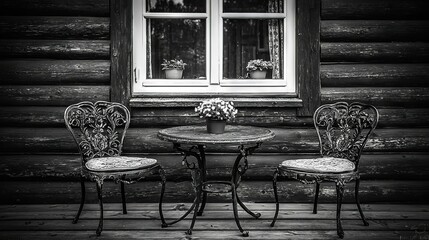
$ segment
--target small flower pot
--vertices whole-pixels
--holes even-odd
[[[166,79],[181,79],[183,74],[183,70],[177,69],[166,69],[165,71]]]
[[[207,118],[206,117],[207,132],[210,133],[216,134],[220,134],[224,133],[225,128],[226,124],[226,120],[218,120]]]
[[[267,71],[262,71],[257,70],[250,72],[250,78],[255,79],[265,79],[266,77]]]

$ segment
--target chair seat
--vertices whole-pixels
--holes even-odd
[[[326,157],[321,158],[307,159],[302,159],[286,160],[281,163],[281,167],[288,169],[302,172],[317,173],[345,173],[354,171],[356,165],[351,161],[347,159],[340,158]]]
[[[130,171],[134,170],[143,169],[154,165],[157,163],[157,159],[147,158],[135,157],[117,156],[112,157],[108,157],[94,158],[86,162],[85,167],[90,171],[102,172],[123,171]]]

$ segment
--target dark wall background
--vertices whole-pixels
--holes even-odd
[[[2,0],[0,4],[0,144],[1,153],[0,178],[2,182],[0,203],[77,203],[80,198],[79,171],[80,161],[75,144],[64,126],[62,115],[65,108],[70,104],[85,100],[110,100],[110,9],[108,0],[72,0],[66,1],[44,0]],[[415,0],[355,0],[351,1],[321,0],[321,64],[322,102],[359,101],[373,104],[381,111],[380,125],[369,141],[361,161],[362,182],[361,187],[362,202],[428,202],[429,188],[429,57],[429,37],[428,2]],[[277,135],[273,141],[264,144],[257,154],[249,158],[250,167],[239,191],[244,201],[273,202],[271,180],[274,167],[285,159],[317,156],[318,142],[310,117],[297,117],[296,108],[276,107],[242,107],[236,123],[271,127]],[[189,181],[189,173],[182,168],[180,155],[175,154],[171,145],[156,138],[158,129],[170,126],[202,123],[190,107],[155,107],[133,108],[131,128],[126,138],[124,152],[128,155],[147,155],[157,158],[166,169],[168,176],[167,201],[191,201],[193,192]],[[211,178],[220,179],[228,177],[236,149],[232,146],[209,147],[208,165]],[[156,178],[149,177],[146,182],[128,186],[128,201],[157,202],[161,186]],[[280,193],[282,201],[311,202],[313,186],[292,182],[280,183]],[[121,201],[117,185],[106,183],[106,202]],[[332,185],[322,185],[320,201],[335,202],[335,191]],[[88,201],[96,202],[95,185],[90,184],[87,196]],[[221,195],[211,195],[208,201],[227,201]],[[346,191],[346,201],[352,200],[352,185]]]

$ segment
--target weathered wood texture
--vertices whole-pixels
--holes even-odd
[[[58,203],[79,203],[80,199],[80,186],[79,182],[58,181],[9,181],[0,190],[0,194],[5,197],[0,198],[0,204],[12,204],[16,203],[27,204]],[[361,181],[360,188],[360,197],[365,203],[378,202],[398,202],[427,203],[429,194],[429,181],[420,181],[378,180],[376,181],[367,180]],[[238,189],[238,194],[243,201],[258,202],[273,202],[274,198],[271,181],[242,181]],[[296,181],[281,181],[278,183],[279,195],[282,202],[312,202],[314,197],[314,185],[308,185],[300,183]],[[127,198],[128,202],[158,202],[161,188],[161,181],[146,181],[142,183],[127,185]],[[166,185],[165,202],[192,202],[194,198],[194,191],[191,183],[187,181],[181,182],[173,182],[169,181]],[[103,187],[103,199],[106,203],[113,202],[120,202],[120,185],[106,181]],[[331,183],[322,183],[319,200],[321,202],[335,202],[336,198],[335,185]],[[95,187],[95,183],[87,184],[86,199],[88,203],[97,203],[97,196]],[[344,198],[344,202],[350,203],[354,203],[354,184],[348,184],[345,189]],[[219,194],[210,194],[208,202],[231,202],[229,196]]]
[[[2,203],[29,203],[78,202],[80,192],[78,178],[79,161],[75,144],[64,126],[62,115],[66,105],[85,100],[115,100],[129,97],[130,72],[130,22],[123,20],[130,15],[130,1],[84,0],[55,1],[51,0],[19,1],[4,0],[0,2],[0,121],[0,158],[0,171]],[[361,162],[363,200],[371,202],[425,202],[428,198],[429,100],[429,64],[428,21],[429,1],[411,0],[321,0],[320,6],[311,1],[301,0],[297,5],[301,17],[319,10],[322,20],[302,17],[297,23],[310,27],[300,32],[299,39],[312,41],[298,46],[304,56],[321,55],[311,59],[311,66],[297,64],[307,80],[306,92],[300,92],[300,97],[321,98],[321,103],[341,101],[356,101],[374,104],[380,111],[380,124],[369,141]],[[250,157],[251,167],[245,177],[241,193],[246,201],[273,201],[271,182],[272,169],[284,159],[316,156],[318,149],[317,137],[312,124],[310,106],[295,99],[281,102],[273,101],[258,102],[259,107],[254,105],[255,98],[249,98],[242,103],[236,123],[271,127],[277,136],[274,140],[263,144],[258,153]],[[203,123],[192,110],[196,102],[166,103],[152,101],[143,104],[133,103],[131,128],[126,138],[124,152],[129,155],[152,153],[166,169],[169,182],[168,201],[191,201],[193,191],[189,182],[189,174],[181,168],[180,155],[175,154],[171,144],[157,139],[156,132],[163,127]],[[228,177],[236,146],[209,146],[207,150],[211,153],[208,164],[212,179],[223,179]],[[294,182],[281,182],[281,201],[312,202],[313,187]],[[149,182],[132,185],[128,194],[130,201],[158,201],[160,186],[155,177],[149,177]],[[322,189],[321,201],[335,202],[335,189],[331,186]],[[118,189],[107,186],[106,201],[120,201]],[[96,202],[94,184],[90,184],[89,201]],[[228,201],[222,196],[216,195],[208,201]],[[320,77],[311,75],[320,64]],[[350,202],[352,195],[350,186],[346,199]],[[320,35],[314,35],[315,30],[320,26]],[[321,84],[320,94],[314,90]],[[298,111],[301,106],[310,107]]]
[[[110,62],[105,60],[33,60],[14,60],[0,61],[0,84],[3,85],[7,84],[10,85],[91,85],[99,84],[108,85],[110,82]]]
[[[348,1],[332,0],[322,0],[321,17],[321,65],[322,103],[329,103],[340,101],[354,102],[354,101],[370,103],[380,109],[381,119],[389,118],[377,129],[377,135],[388,128],[397,137],[398,143],[402,141],[410,128],[402,128],[406,125],[410,127],[417,126],[407,121],[412,118],[412,113],[419,109],[418,115],[423,116],[429,114],[428,75],[429,51],[428,36],[429,24],[427,10],[429,6],[429,1],[413,0],[382,0],[378,1],[364,0],[352,0]],[[379,148],[380,152],[395,151],[383,143],[382,147],[374,137],[375,143],[371,139],[366,150]],[[398,179],[402,178],[386,169],[374,175],[379,175],[381,179]],[[416,148],[409,146],[402,149],[410,156],[415,154]],[[427,144],[428,139],[420,139],[414,143],[422,147]],[[422,165],[428,165],[427,156],[422,154]],[[426,131],[429,127],[428,123],[422,123],[420,130]],[[407,165],[406,161],[401,161],[398,166],[398,170]],[[362,172],[372,172],[362,164]],[[404,126],[400,126],[397,121],[404,122]],[[416,171],[425,172],[424,167]],[[408,175],[404,172],[399,174],[404,176]],[[386,167],[390,163],[384,162]],[[377,168],[374,161],[373,167]],[[401,114],[406,112],[407,116]]]
[[[110,28],[109,18],[103,17],[82,17],[44,16],[0,16],[0,35],[2,38],[15,39],[51,39],[76,40],[93,39],[104,40],[109,39],[109,26]]]
[[[72,153],[77,152],[75,144],[71,136],[65,128],[0,128],[0,133],[2,137],[0,140],[0,148],[3,153],[19,153],[26,152],[30,153],[47,152],[55,152]],[[366,151],[375,152],[426,152],[429,147],[429,128],[409,128],[393,129],[389,128],[387,129],[377,129],[367,143]],[[314,129],[309,129],[271,128],[277,136],[274,139],[263,144],[257,152],[264,153],[317,153],[319,150],[318,140],[316,135]],[[124,153],[151,153],[174,152],[172,144],[161,140],[156,137],[157,133],[160,128],[131,128],[127,133],[124,144]],[[207,152],[236,152],[238,146],[226,145],[207,145]]]
[[[390,42],[376,43],[370,42],[366,43],[344,42],[321,42],[321,61],[326,62],[401,62],[427,62],[429,58],[429,43],[425,42]]]
[[[36,85],[26,86],[21,86],[5,85],[0,87],[0,101],[2,105],[17,105],[21,106],[30,105],[55,106],[66,106],[81,101],[96,101],[101,100],[108,101],[110,98],[109,94],[110,86],[40,86]]]
[[[64,127],[63,114],[66,106],[59,107],[55,106],[0,106],[0,124],[4,127],[9,127],[13,126],[18,127]],[[176,108],[172,109],[166,108],[137,108],[132,110],[131,128],[174,126],[198,124],[203,124],[204,120],[198,117],[193,108]],[[240,108],[238,115],[233,124],[264,126],[268,127],[283,126],[309,128],[313,129],[313,121],[311,117],[295,117],[293,109],[275,108]],[[409,109],[403,108],[380,108],[380,121],[377,128],[394,127],[402,128],[413,127],[424,127],[429,125],[429,111],[425,108],[413,108]]]
[[[319,63],[320,54],[320,0],[298,0],[296,3],[297,13],[296,30],[297,28],[296,47],[296,58],[298,90],[298,95],[303,101],[303,106],[297,109],[297,116],[311,116],[316,109],[320,104],[320,61]]]
[[[352,102],[357,101],[372,104],[378,107],[407,107],[411,108],[416,107],[429,107],[429,88],[420,87],[400,88],[384,87],[386,88],[373,88],[369,87],[361,88],[336,88],[333,87],[329,88],[322,88],[322,102],[326,103],[330,103],[338,101],[343,101]]]
[[[321,41],[330,42],[363,42],[404,41],[408,42],[423,41],[428,41],[429,38],[428,34],[421,34],[424,33],[429,32],[429,21],[393,20],[324,20],[321,24]]]
[[[99,212],[97,204],[86,204],[78,224],[70,224],[78,206],[69,204],[41,205],[28,205],[6,205],[1,207],[1,214],[0,239],[82,239],[95,237],[94,229],[97,224]],[[238,211],[243,227],[251,233],[246,239],[311,239],[316,240],[336,238],[334,204],[319,204],[318,214],[311,214],[312,204],[292,203],[280,204],[280,210],[279,219],[274,227],[268,227],[274,213],[274,204],[246,203],[249,208],[261,213],[261,218],[257,220],[253,219],[243,211]],[[429,218],[427,205],[377,204],[366,204],[362,206],[370,224],[366,226],[362,225],[354,204],[343,204],[342,209],[342,217],[347,239],[410,239],[414,236],[418,236],[415,231],[419,226],[424,227]],[[185,220],[167,228],[162,228],[157,210],[158,205],[149,203],[141,204],[128,204],[128,214],[121,214],[121,206],[117,204],[105,204],[105,212],[104,230],[99,239],[184,239],[191,238],[185,233],[191,221]],[[232,206],[228,203],[208,203],[205,209],[204,216],[199,216],[193,232],[192,238],[203,239],[243,239],[237,230],[232,214]],[[164,216],[169,220],[179,216],[189,208],[189,204],[168,204],[164,205]]]
[[[16,15],[21,16],[25,15],[34,16],[98,16],[109,17],[109,2],[104,0],[69,0],[65,1],[49,0],[2,0],[0,3],[0,15]]]
[[[322,0],[322,6],[321,13],[322,19],[354,19],[358,20],[367,19],[429,19],[427,12],[429,5],[428,1],[422,0],[380,0],[376,1],[370,0],[352,0],[348,1],[332,0]]]
[[[425,87],[429,86],[429,64],[423,64],[337,64],[333,65],[329,64],[321,65],[321,73],[322,87],[404,87]]]
[[[0,40],[0,55],[3,59],[7,57],[14,58],[39,58],[62,59],[110,59],[110,42],[107,40],[12,40]]]
[[[129,100],[131,96],[131,74],[132,68],[131,64],[132,54],[132,9],[132,1],[111,0],[110,5],[111,6],[110,13],[110,18],[111,28],[110,37],[112,45],[111,53],[111,84],[112,88],[111,95],[111,100],[129,106]]]
[[[3,155],[0,164],[0,178],[4,181],[26,180],[30,179],[48,181],[59,181],[63,180],[72,181],[79,181],[81,161],[79,154],[44,154],[32,155]],[[404,153],[380,153],[376,154],[364,153],[361,159],[360,164],[361,176],[363,180],[382,180],[386,179],[407,180],[429,180],[429,164],[428,166],[429,156],[427,153],[416,154]],[[271,178],[276,166],[285,160],[291,159],[314,158],[319,154],[269,154],[257,153],[249,158],[249,169],[242,179],[247,181],[258,180],[264,181]],[[128,156],[138,156],[154,158],[158,160],[165,170],[168,181],[189,181],[191,178],[190,173],[181,163],[183,157],[180,154],[175,153],[171,154],[163,154],[137,155],[133,154]],[[207,154],[207,166],[210,179],[229,179],[232,167],[236,154]],[[154,181],[159,178],[156,176],[148,176],[148,179]]]

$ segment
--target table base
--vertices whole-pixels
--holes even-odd
[[[185,232],[190,235],[191,235],[197,216],[202,216],[207,200],[207,193],[231,193],[232,197],[234,217],[237,227],[245,238],[250,234],[242,228],[239,220],[238,213],[237,204],[250,215],[256,219],[260,217],[261,213],[255,213],[246,207],[237,194],[236,190],[241,180],[241,176],[247,171],[248,165],[247,156],[251,155],[262,143],[258,143],[254,146],[245,148],[243,144],[239,146],[239,153],[234,163],[231,175],[231,181],[207,181],[207,175],[205,151],[205,145],[200,145],[192,146],[188,149],[184,149],[179,144],[175,143],[173,147],[184,155],[182,162],[182,164],[192,171],[191,174],[193,181],[192,183],[196,192],[196,196],[191,207],[187,211],[186,213],[179,218],[168,223],[165,220],[162,214],[161,215],[162,227],[167,227],[185,219],[193,210],[194,212],[190,228]],[[220,185],[218,184],[230,186],[227,191],[218,191],[210,189],[210,185]],[[192,162],[188,161],[188,156],[193,156],[198,162]],[[243,165],[239,164],[243,161]]]

